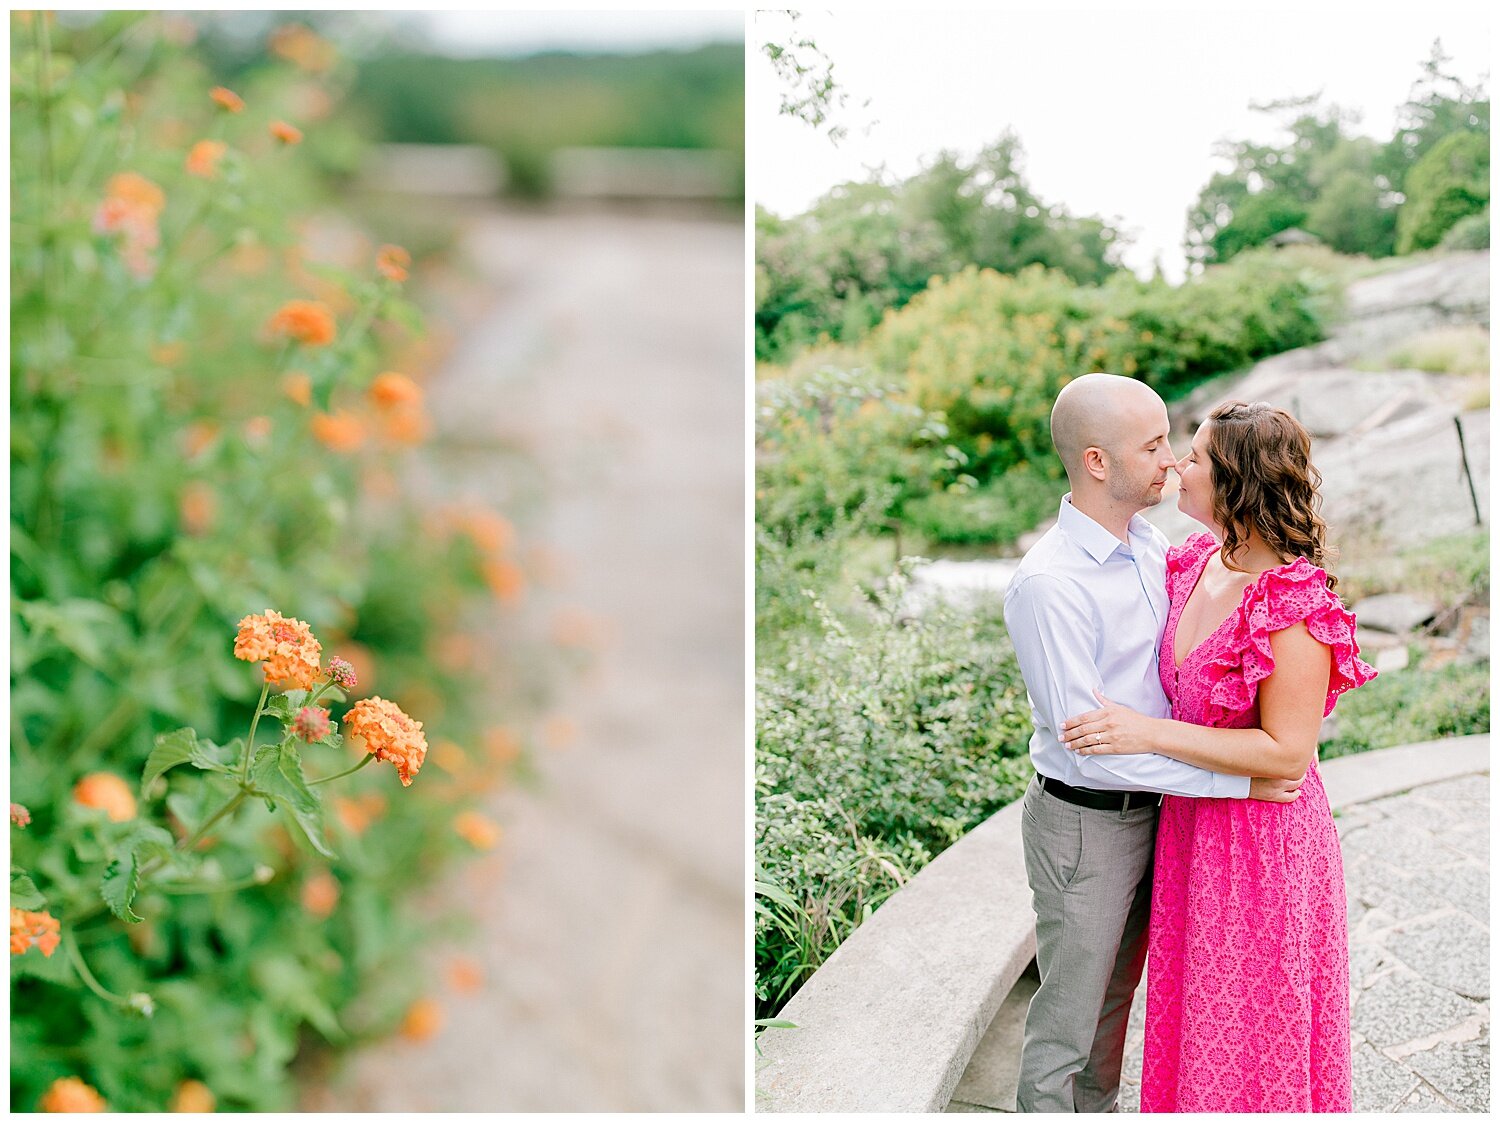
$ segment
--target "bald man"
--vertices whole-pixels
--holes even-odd
[[[1029,750],[1037,775],[1023,798],[1022,838],[1037,924],[1037,960],[1041,983],[1027,1014],[1018,1095],[1021,1111],[1102,1112],[1116,1110],[1125,1034],[1132,1000],[1144,966],[1156,823],[1162,793],[1202,797],[1259,798],[1282,802],[1295,798],[1295,783],[1222,775],[1155,754],[1082,756],[1068,751],[1058,737],[1064,719],[1099,708],[1093,691],[1155,718],[1171,715],[1159,678],[1158,649],[1168,605],[1165,587],[1166,538],[1138,513],[1160,502],[1173,458],[1166,405],[1150,387],[1133,379],[1097,372],[1072,380],[1057,397],[1051,416],[1052,441],[1067,471],[1071,491],[1062,498],[1057,524],[1027,552],[1005,595],[1005,617],[1028,691],[1035,730]]]

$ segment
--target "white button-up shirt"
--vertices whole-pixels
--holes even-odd
[[[1184,796],[1245,798],[1251,780],[1217,773],[1157,754],[1079,756],[1063,746],[1058,733],[1064,720],[1101,707],[1092,690],[1099,689],[1108,698],[1154,718],[1170,716],[1170,705],[1159,682],[1158,651],[1169,608],[1165,581],[1166,537],[1146,519],[1136,514],[1128,525],[1129,545],[1072,505],[1070,494],[1062,500],[1057,524],[1028,551],[1005,593],[1004,615],[1028,692],[1035,729],[1029,752],[1038,773],[1074,786],[1113,790],[1149,790]]]

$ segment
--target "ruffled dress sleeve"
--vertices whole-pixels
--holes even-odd
[[[1300,557],[1293,563],[1266,571],[1244,593],[1229,640],[1205,668],[1209,686],[1206,714],[1210,724],[1219,726],[1250,709],[1256,701],[1258,684],[1275,670],[1270,635],[1302,621],[1312,636],[1331,650],[1332,663],[1324,716],[1332,712],[1339,696],[1377,677],[1375,668],[1360,659],[1355,633],[1356,619],[1326,583],[1326,572]]]
[[[1166,584],[1169,601],[1175,608],[1191,591],[1191,587],[1198,565],[1206,554],[1218,547],[1211,534],[1201,532],[1192,535],[1179,547],[1169,547],[1166,557]]]

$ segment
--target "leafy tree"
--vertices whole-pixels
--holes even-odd
[[[1440,40],[1435,40],[1428,59],[1422,63],[1421,72],[1399,114],[1397,134],[1385,145],[1378,169],[1392,191],[1404,192],[1406,175],[1424,155],[1443,138],[1456,132],[1469,131],[1489,135],[1489,100],[1482,84],[1470,85],[1446,70],[1452,59],[1443,52]]]
[[[1458,132],[1445,137],[1418,160],[1407,177],[1407,199],[1400,212],[1397,225],[1397,249],[1403,253],[1436,246],[1445,232],[1461,219],[1485,210],[1489,199],[1489,143],[1487,135],[1476,132]]]

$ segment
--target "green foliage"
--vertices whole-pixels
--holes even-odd
[[[1490,212],[1487,203],[1483,211],[1460,218],[1444,233],[1439,243],[1439,248],[1451,251],[1469,251],[1490,249]]]
[[[1342,697],[1337,710],[1337,736],[1319,747],[1321,760],[1358,752],[1449,737],[1489,732],[1490,726],[1490,673],[1488,660],[1474,664],[1450,664],[1437,669],[1417,668],[1380,676],[1373,682]]]
[[[1406,201],[1397,217],[1397,252],[1406,253],[1438,245],[1445,233],[1461,219],[1486,211],[1489,199],[1489,139],[1487,134],[1464,132],[1444,137],[1413,165],[1406,179]]]
[[[363,819],[328,814],[320,783],[352,763],[336,735],[303,750],[284,733],[298,703],[338,701],[277,694],[262,715],[256,670],[232,654],[236,620],[271,606],[308,621],[332,654],[361,663],[360,693],[400,699],[434,736],[471,744],[490,722],[528,723],[547,695],[537,688],[555,668],[510,616],[493,629],[533,670],[505,686],[439,665],[432,654],[489,607],[480,554],[412,496],[372,485],[397,465],[404,446],[377,436],[356,453],[320,443],[312,419],[325,408],[380,425],[364,390],[412,338],[413,306],[373,267],[306,266],[297,225],[327,198],[312,168],[328,135],[309,122],[304,146],[281,150],[266,133],[269,120],[297,119],[314,79],[276,60],[244,72],[242,114],[218,112],[207,92],[221,81],[172,32],[175,17],[112,12],[72,24],[23,13],[12,23],[11,798],[30,810],[30,825],[12,831],[12,905],[57,918],[63,945],[12,956],[12,1105],[29,1111],[56,1078],[81,1076],[117,1111],[163,1111],[182,1079],[205,1081],[225,1110],[283,1110],[293,1105],[287,1066],[298,1049],[387,1033],[422,983],[409,953],[444,919],[416,916],[412,898],[467,849],[450,828],[454,812],[472,805],[487,775],[448,776],[432,761],[409,791],[382,765],[336,785]],[[266,322],[287,300],[327,302],[337,334],[326,346],[268,339]],[[110,215],[111,181],[126,171],[151,181],[161,204]],[[204,179],[184,169],[189,146],[205,137],[227,145],[216,172]],[[74,798],[79,779],[104,775],[120,821]],[[338,886],[338,908],[316,915],[301,903],[304,885],[325,876]],[[283,375],[306,372],[317,408],[301,406],[281,393]],[[279,740],[254,746],[244,732],[258,714],[262,733],[281,722]],[[399,615],[384,598],[405,589]]]
[[[1409,182],[1409,176],[1448,136],[1467,135],[1488,147],[1489,103],[1482,86],[1471,86],[1444,71],[1449,62],[1436,43],[1399,115],[1396,135],[1384,142],[1351,134],[1353,119],[1336,106],[1320,106],[1316,97],[1290,99],[1253,107],[1277,118],[1286,132],[1284,143],[1225,142],[1217,152],[1229,169],[1213,174],[1189,212],[1185,242],[1188,260],[1201,264],[1223,262],[1289,228],[1302,227],[1341,253],[1380,257],[1432,245],[1456,218],[1474,211],[1475,181],[1467,180],[1463,189],[1433,189]],[[1401,232],[1420,228],[1431,241],[1421,241]],[[1412,189],[1418,189],[1418,207],[1412,208]],[[1489,196],[1486,168],[1482,197]]]
[[[1055,512],[1062,494],[1066,491],[1066,482],[1033,466],[1010,469],[981,487],[972,488],[955,484],[945,490],[912,500],[905,505],[904,521],[925,538],[937,543],[1009,546]]]
[[[493,149],[503,160],[510,176],[509,189],[522,196],[541,197],[551,192],[550,158],[557,149],[572,146],[657,147],[724,150],[742,161],[744,148],[744,53],[740,44],[718,43],[687,50],[665,50],[635,55],[590,55],[550,52],[514,59],[453,58],[405,50],[373,56],[360,67],[352,97],[376,133],[388,141],[415,143],[478,143]]]
[[[757,824],[756,957],[758,1018],[774,1015],[802,982],[875,907],[935,855],[1022,792],[1031,775],[1027,746],[1031,730],[1026,694],[996,606],[969,617],[942,612],[904,621],[898,608],[906,580],[900,572],[889,579],[863,612],[836,614],[820,601],[818,627],[792,636],[778,659],[758,664],[756,784]]]
[[[756,209],[756,354],[763,361],[786,362],[802,349],[821,341],[856,342],[890,309],[897,309],[926,287],[930,278],[972,266],[1011,274],[1033,264],[1048,267],[1081,284],[1096,284],[1117,271],[1116,231],[1101,219],[1070,216],[1062,207],[1045,203],[1025,182],[1019,140],[1007,133],[969,162],[950,152],[941,153],[923,170],[905,181],[852,183],[835,188],[800,216],[784,218]]]

